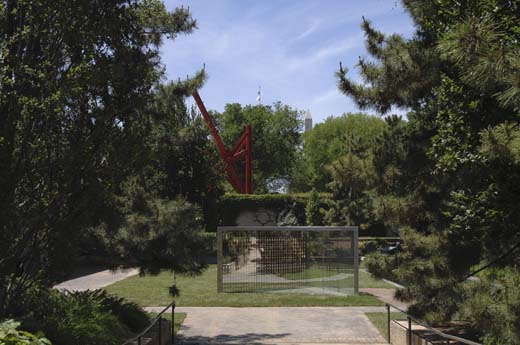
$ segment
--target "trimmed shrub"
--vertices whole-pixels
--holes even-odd
[[[306,225],[306,208],[309,197],[309,193],[302,193],[300,194],[255,194],[251,195],[239,194],[227,194],[221,197],[217,204],[215,215],[217,218],[216,224],[231,226],[236,225],[236,219],[239,214],[244,211],[252,211],[262,209],[273,210],[279,217],[278,221],[284,223],[290,223],[294,225]],[[324,201],[320,203],[325,204],[324,200],[330,198],[330,194],[326,193],[318,193],[319,197]]]

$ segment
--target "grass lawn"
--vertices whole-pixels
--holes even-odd
[[[211,265],[202,275],[193,277],[176,275],[177,286],[181,292],[180,296],[175,299],[178,306],[218,306],[241,307],[294,306],[379,306],[384,304],[375,297],[367,294],[346,297],[340,296],[293,294],[273,293],[217,293],[216,265]],[[142,306],[161,306],[169,304],[173,298],[169,296],[168,289],[174,282],[173,274],[169,272],[163,272],[156,276],[148,276],[142,277],[134,276],[105,287],[108,292],[137,303]],[[364,272],[360,272],[360,287],[376,287],[393,288],[388,284],[374,279]]]
[[[376,312],[372,313],[364,313],[379,331],[382,336],[386,339],[388,335],[387,332],[387,313],[385,312]],[[391,320],[400,319],[406,319],[406,318],[405,314],[398,312],[390,312]]]
[[[175,313],[174,316],[174,334],[177,334],[183,322],[187,315],[186,313]],[[155,318],[158,314],[159,313],[155,313],[149,312],[151,313],[147,313],[150,319],[151,320]],[[163,318],[166,319],[171,320],[171,313],[166,312],[168,313],[163,314]]]

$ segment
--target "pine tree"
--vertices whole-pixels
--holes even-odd
[[[33,285],[51,285],[73,262],[87,229],[105,222],[111,223],[116,198],[122,184],[131,176],[141,172],[148,158],[146,141],[150,133],[148,106],[154,97],[152,91],[164,74],[159,57],[159,47],[163,38],[191,32],[197,25],[187,9],[182,8],[169,12],[160,0],[131,1],[125,0],[88,1],[64,0],[49,1],[31,0],[5,0],[0,3],[0,125],[0,319],[22,299],[21,294]]]
[[[397,296],[415,302],[409,311],[430,321],[448,320],[457,312],[468,318],[482,339],[493,343],[518,344],[520,329],[514,325],[520,320],[518,304],[507,302],[503,295],[493,293],[487,301],[501,306],[500,312],[482,313],[482,304],[477,303],[484,289],[491,290],[483,283],[473,289],[465,281],[475,267],[483,266],[491,277],[504,266],[512,276],[518,275],[518,230],[520,207],[518,202],[520,169],[517,158],[520,115],[520,53],[520,7],[518,1],[402,1],[418,29],[411,39],[380,33],[365,19],[362,24],[367,40],[367,49],[372,59],[360,59],[358,66],[366,83],[359,85],[348,78],[346,69],[341,66],[338,72],[339,88],[358,103],[360,107],[384,113],[397,106],[408,110],[408,119],[403,140],[407,148],[405,158],[398,163],[402,178],[398,183],[400,191],[382,191],[379,198],[383,200],[401,200],[400,225],[412,227],[402,231],[403,251],[395,257],[372,257],[368,266],[378,274],[399,279],[406,287]],[[508,318],[503,327],[483,326],[490,316]],[[518,288],[507,282],[508,294],[517,296]]]

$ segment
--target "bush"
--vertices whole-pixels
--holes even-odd
[[[23,320],[23,325],[32,330],[42,330],[55,345],[88,345],[95,344],[118,345],[146,327],[149,322],[146,313],[139,308],[136,304],[127,302],[122,299],[108,295],[105,291],[100,290],[69,293],[63,293],[53,290],[41,290],[28,297],[32,299],[26,306],[31,306]]]
[[[307,201],[305,212],[306,214],[306,225],[320,226],[323,225],[323,218],[322,201],[319,194],[316,189],[312,189],[312,190]]]
[[[520,344],[520,272],[515,268],[507,267],[509,268],[496,269],[485,275],[481,276],[479,280],[470,282],[464,283],[465,295],[466,298],[462,304],[460,312],[462,317],[469,321],[472,331],[479,336],[482,343],[486,345],[499,344],[507,344],[516,345]]]
[[[140,306],[135,303],[126,301],[122,298],[108,294],[105,290],[95,290],[97,291],[87,292],[103,306],[107,312],[110,312],[117,316],[121,323],[133,332],[138,333],[148,326],[150,322],[146,312],[143,311]]]
[[[80,293],[62,294],[55,295],[51,303],[55,304],[53,310],[48,315],[43,318],[41,327],[44,331],[53,341],[55,345],[84,345],[97,344],[118,345],[131,334],[128,328],[122,324],[118,317],[108,310],[94,293],[87,292],[78,292]]]
[[[25,331],[21,331],[17,329],[20,325],[20,323],[13,320],[8,320],[0,323],[0,345],[49,345],[52,343],[40,334],[35,335]]]
[[[187,201],[181,197],[174,200],[162,199],[148,192],[144,187],[130,181],[126,186],[125,193],[120,199],[124,219],[116,235],[113,239],[113,251],[117,252],[122,262],[132,263],[139,267],[142,273],[149,274],[158,274],[163,269],[169,269],[179,273],[201,273],[207,266],[205,258],[210,249],[211,243],[204,230],[202,211],[200,207]]]

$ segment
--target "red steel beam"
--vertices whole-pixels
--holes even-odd
[[[246,135],[245,142],[245,149],[246,153],[245,160],[245,193],[247,194],[251,194],[252,192],[252,185],[251,181],[252,177],[252,166],[251,162],[252,158],[251,153],[251,138],[252,132],[251,125],[246,125],[245,131]]]
[[[194,91],[192,94],[203,117],[210,130],[210,132],[216,143],[218,150],[225,165],[225,169],[227,173],[227,178],[231,185],[239,193],[244,194],[251,194],[252,190],[252,186],[251,179],[252,175],[251,152],[251,125],[245,125],[245,130],[241,137],[237,141],[230,152],[227,151],[212,118],[207,111],[204,104],[197,91]],[[243,184],[233,162],[243,157],[245,160],[245,165],[244,182]]]

